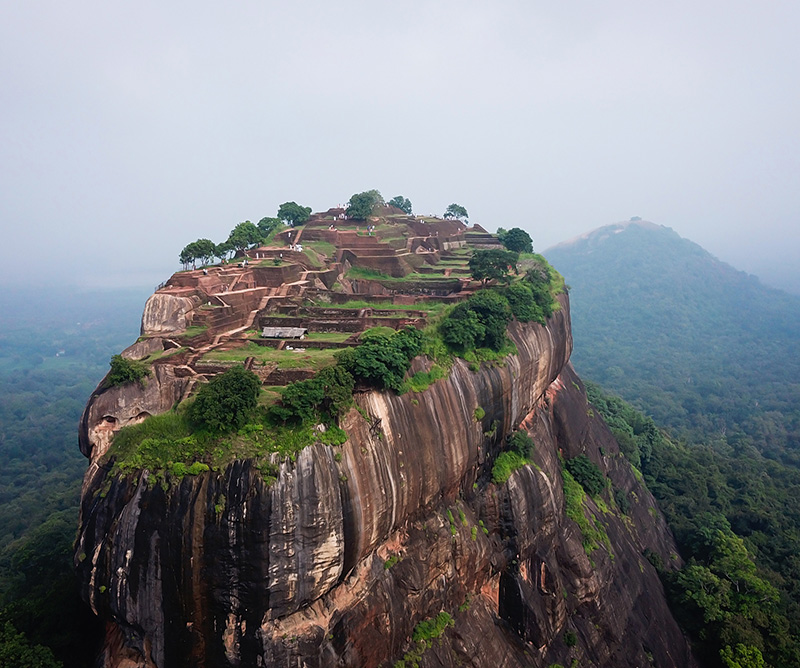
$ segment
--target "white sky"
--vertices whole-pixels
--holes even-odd
[[[387,199],[400,193],[410,198],[417,213],[443,212],[450,202],[460,203],[486,228],[522,226],[532,234],[538,251],[592,228],[636,216],[672,227],[726,261],[772,282],[800,280],[800,3],[787,1],[560,2],[520,1],[271,2],[60,2],[31,0],[0,5],[0,217],[4,252],[0,283],[156,284],[178,269],[177,255],[185,244],[202,236],[221,242],[236,223],[275,214],[279,203],[293,199],[318,211],[346,201],[353,193],[377,187]]]

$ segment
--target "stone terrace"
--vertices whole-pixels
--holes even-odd
[[[143,342],[136,349],[152,351],[146,360],[173,365],[175,374],[205,378],[240,362],[255,370],[267,385],[280,385],[314,374],[314,367],[298,368],[297,361],[283,368],[295,352],[303,359],[317,359],[310,353],[324,354],[315,364],[324,363],[326,351],[357,344],[359,333],[376,326],[398,329],[411,324],[422,329],[427,321],[426,301],[459,301],[472,293],[477,286],[469,277],[467,247],[497,247],[499,242],[481,228],[468,228],[459,221],[410,217],[388,206],[367,222],[347,220],[341,208],[313,215],[305,225],[278,233],[271,244],[250,250],[227,264],[176,273],[148,301],[142,323]],[[307,328],[310,336],[304,341],[263,340],[259,331],[266,326]],[[333,305],[351,302],[366,304],[357,308],[337,308]],[[416,303],[422,308],[407,310]]]

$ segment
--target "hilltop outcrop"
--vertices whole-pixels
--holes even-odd
[[[508,332],[518,351],[499,362],[470,365],[458,359],[447,376],[419,393],[356,392],[355,405],[340,422],[348,437],[341,446],[310,444],[294,458],[276,459],[272,477],[266,478],[255,460],[239,459],[220,469],[157,484],[150,470],[111,475],[108,445],[115,430],[170,408],[225,360],[203,358],[217,349],[254,351],[245,334],[257,320],[300,318],[313,332],[340,332],[336,345],[347,345],[353,320],[359,323],[353,333],[377,322],[396,327],[425,320],[426,312],[407,308],[432,299],[455,299],[473,289],[467,276],[455,278],[456,290],[442,288],[458,262],[429,276],[423,272],[405,282],[348,271],[360,257],[373,264],[381,253],[345,255],[338,246],[335,254],[312,270],[303,265],[223,268],[204,274],[179,274],[148,303],[142,325],[145,339],[126,351],[133,358],[153,356],[154,375],[144,386],[100,387],[91,398],[81,424],[81,449],[93,461],[85,479],[76,564],[84,597],[108,626],[102,661],[105,666],[463,666],[549,666],[556,663],[604,666],[692,666],[690,650],[669,612],[658,577],[643,553],[652,552],[668,564],[679,562],[671,535],[653,500],[621,454],[610,432],[588,405],[580,382],[569,365],[572,343],[567,295],[546,325],[513,323]],[[585,453],[631,503],[625,514],[615,507],[612,494],[577,499],[585,526],[570,519],[560,460]],[[439,254],[427,267],[441,266],[441,254],[468,245],[464,228],[451,223],[436,236],[436,221],[423,221],[427,251],[415,253],[419,228],[402,222],[408,236],[393,260],[380,263],[401,273],[411,256]],[[514,429],[523,429],[536,443],[529,462],[501,483],[492,482],[492,466]],[[253,354],[242,360],[266,380],[288,372],[266,355],[260,368]],[[376,303],[376,307],[354,307],[345,319],[318,303],[352,299]],[[271,286],[273,267],[297,280]],[[385,302],[407,307],[394,313]]]

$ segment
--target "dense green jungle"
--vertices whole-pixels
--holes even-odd
[[[800,509],[797,505],[800,478],[800,298],[763,286],[757,279],[732,268],[668,228],[638,223],[606,227],[545,252],[570,287],[575,347],[572,360],[579,374],[619,396],[610,395],[590,383],[590,399],[615,432],[625,454],[640,470],[670,522],[687,563],[677,576],[663,576],[676,616],[692,636],[699,656],[710,666],[800,666]],[[723,646],[738,647],[739,655],[720,655]]]
[[[93,615],[78,597],[72,568],[72,547],[77,527],[80,486],[86,463],[77,446],[77,424],[88,396],[107,371],[110,357],[131,343],[138,336],[139,318],[149,290],[80,291],[9,289],[0,293],[0,309],[4,313],[0,342],[0,472],[0,665],[31,666],[79,666],[91,665],[96,631]]]

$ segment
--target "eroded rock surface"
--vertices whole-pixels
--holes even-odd
[[[109,627],[102,659],[107,666],[390,666],[414,650],[420,666],[570,666],[694,666],[687,643],[669,613],[657,575],[643,554],[647,549],[678,565],[675,544],[652,498],[636,478],[604,423],[590,412],[580,381],[567,363],[572,348],[567,299],[545,326],[514,324],[509,331],[519,352],[501,364],[483,364],[477,372],[457,361],[449,377],[418,394],[362,393],[342,424],[350,439],[341,447],[313,445],[280,466],[276,481],[269,485],[250,461],[235,461],[224,471],[186,477],[166,489],[150,483],[147,471],[110,481],[105,467],[94,465],[86,476],[76,563],[84,595]],[[632,502],[628,515],[587,502],[587,516],[601,528],[608,541],[587,550],[578,525],[566,517],[560,459],[585,453]],[[153,396],[134,405],[122,392],[93,398],[80,443],[87,454],[104,442],[95,418],[136,419],[136,411],[165,410],[183,389],[174,377],[153,385]],[[515,471],[503,485],[491,483],[491,466],[509,434],[521,425],[536,442],[531,464]],[[455,622],[423,652],[410,639],[415,626],[445,610]],[[574,648],[564,643],[565,632],[575,633]]]

